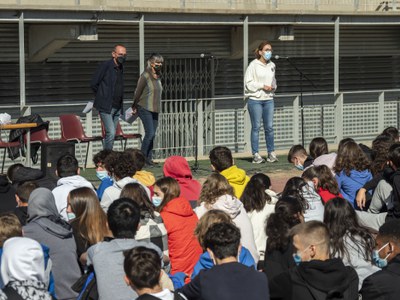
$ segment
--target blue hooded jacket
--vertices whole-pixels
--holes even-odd
[[[356,195],[359,189],[365,185],[365,184],[372,179],[372,175],[369,170],[365,170],[361,171],[353,170],[350,171],[350,176],[347,176],[343,169],[339,174],[336,174],[336,178],[340,191],[344,198],[350,202],[353,206],[353,207],[357,208],[356,200]]]

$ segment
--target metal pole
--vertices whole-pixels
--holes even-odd
[[[144,70],[145,66],[144,51],[144,15],[142,14],[139,21],[139,57],[140,75]]]
[[[249,32],[248,34],[249,27],[248,16],[246,16],[243,21],[243,79],[248,65],[249,48],[248,50],[249,43]],[[247,103],[246,102],[244,109],[244,151],[246,152],[250,152],[251,150],[250,143],[250,139],[251,125],[250,118],[247,107]],[[244,80],[243,82],[243,92],[244,90]]]

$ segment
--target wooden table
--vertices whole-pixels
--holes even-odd
[[[38,127],[38,123],[12,123],[10,124],[0,124],[0,130],[4,130],[23,129],[29,129],[33,128]],[[26,141],[27,147],[26,160],[25,164],[27,167],[31,167],[31,157],[30,138],[30,130],[27,130]]]

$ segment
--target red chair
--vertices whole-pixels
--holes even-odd
[[[74,114],[66,114],[59,116],[61,128],[61,137],[62,141],[78,143],[80,152],[81,159],[82,159],[81,144],[83,143],[87,143],[87,149],[85,159],[84,168],[86,168],[90,142],[97,141],[101,141],[104,139],[100,136],[88,137],[85,133],[81,122],[80,117]]]
[[[1,139],[1,135],[0,137],[0,149],[4,149],[2,165],[1,173],[3,173],[4,170],[5,158],[7,150],[8,149],[12,147],[21,147],[20,142],[17,141],[13,142],[5,142]],[[14,160],[14,158],[11,159]]]
[[[140,134],[127,134],[123,132],[121,124],[118,121],[117,125],[116,132],[115,136],[114,141],[121,141],[121,147],[123,147],[124,151],[126,148],[128,139],[140,139],[140,142],[142,142],[142,135]],[[105,137],[105,130],[104,125],[101,119],[100,118],[101,123],[102,133],[103,140]]]
[[[48,135],[48,131],[49,121],[46,121],[47,124],[31,130],[30,133],[30,143],[33,144],[38,144],[54,142],[61,142],[64,140],[60,139],[51,139]],[[24,136],[25,145],[27,142],[26,137],[26,133]]]

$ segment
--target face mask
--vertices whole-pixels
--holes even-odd
[[[299,164],[300,165],[295,165],[296,169],[297,169],[301,171],[305,170],[304,169],[304,166]]]
[[[267,51],[265,52],[264,52],[263,56],[266,61],[269,61],[270,60],[272,56],[272,52],[271,51]]]
[[[125,63],[126,59],[126,57],[124,56],[118,56],[117,59],[118,64],[123,65]]]
[[[293,258],[295,263],[296,263],[297,267],[302,261],[301,254],[307,250],[309,246],[307,247],[302,251],[299,254],[298,252],[293,254]]]
[[[155,196],[152,197],[152,202],[156,208],[157,207],[160,206],[160,205],[162,201],[163,200],[159,197]]]
[[[390,254],[387,255],[384,259],[380,258],[379,253],[382,249],[383,249],[390,243],[386,243],[386,244],[382,246],[379,250],[373,250],[372,255],[372,260],[374,264],[380,268],[382,268],[386,267],[388,263],[387,260],[387,259]]]
[[[109,177],[108,174],[109,173],[105,170],[101,171],[96,171],[96,175],[98,179],[102,181],[103,180],[108,177]]]
[[[76,218],[76,215],[72,212],[68,212],[67,215],[68,220],[70,221]]]

